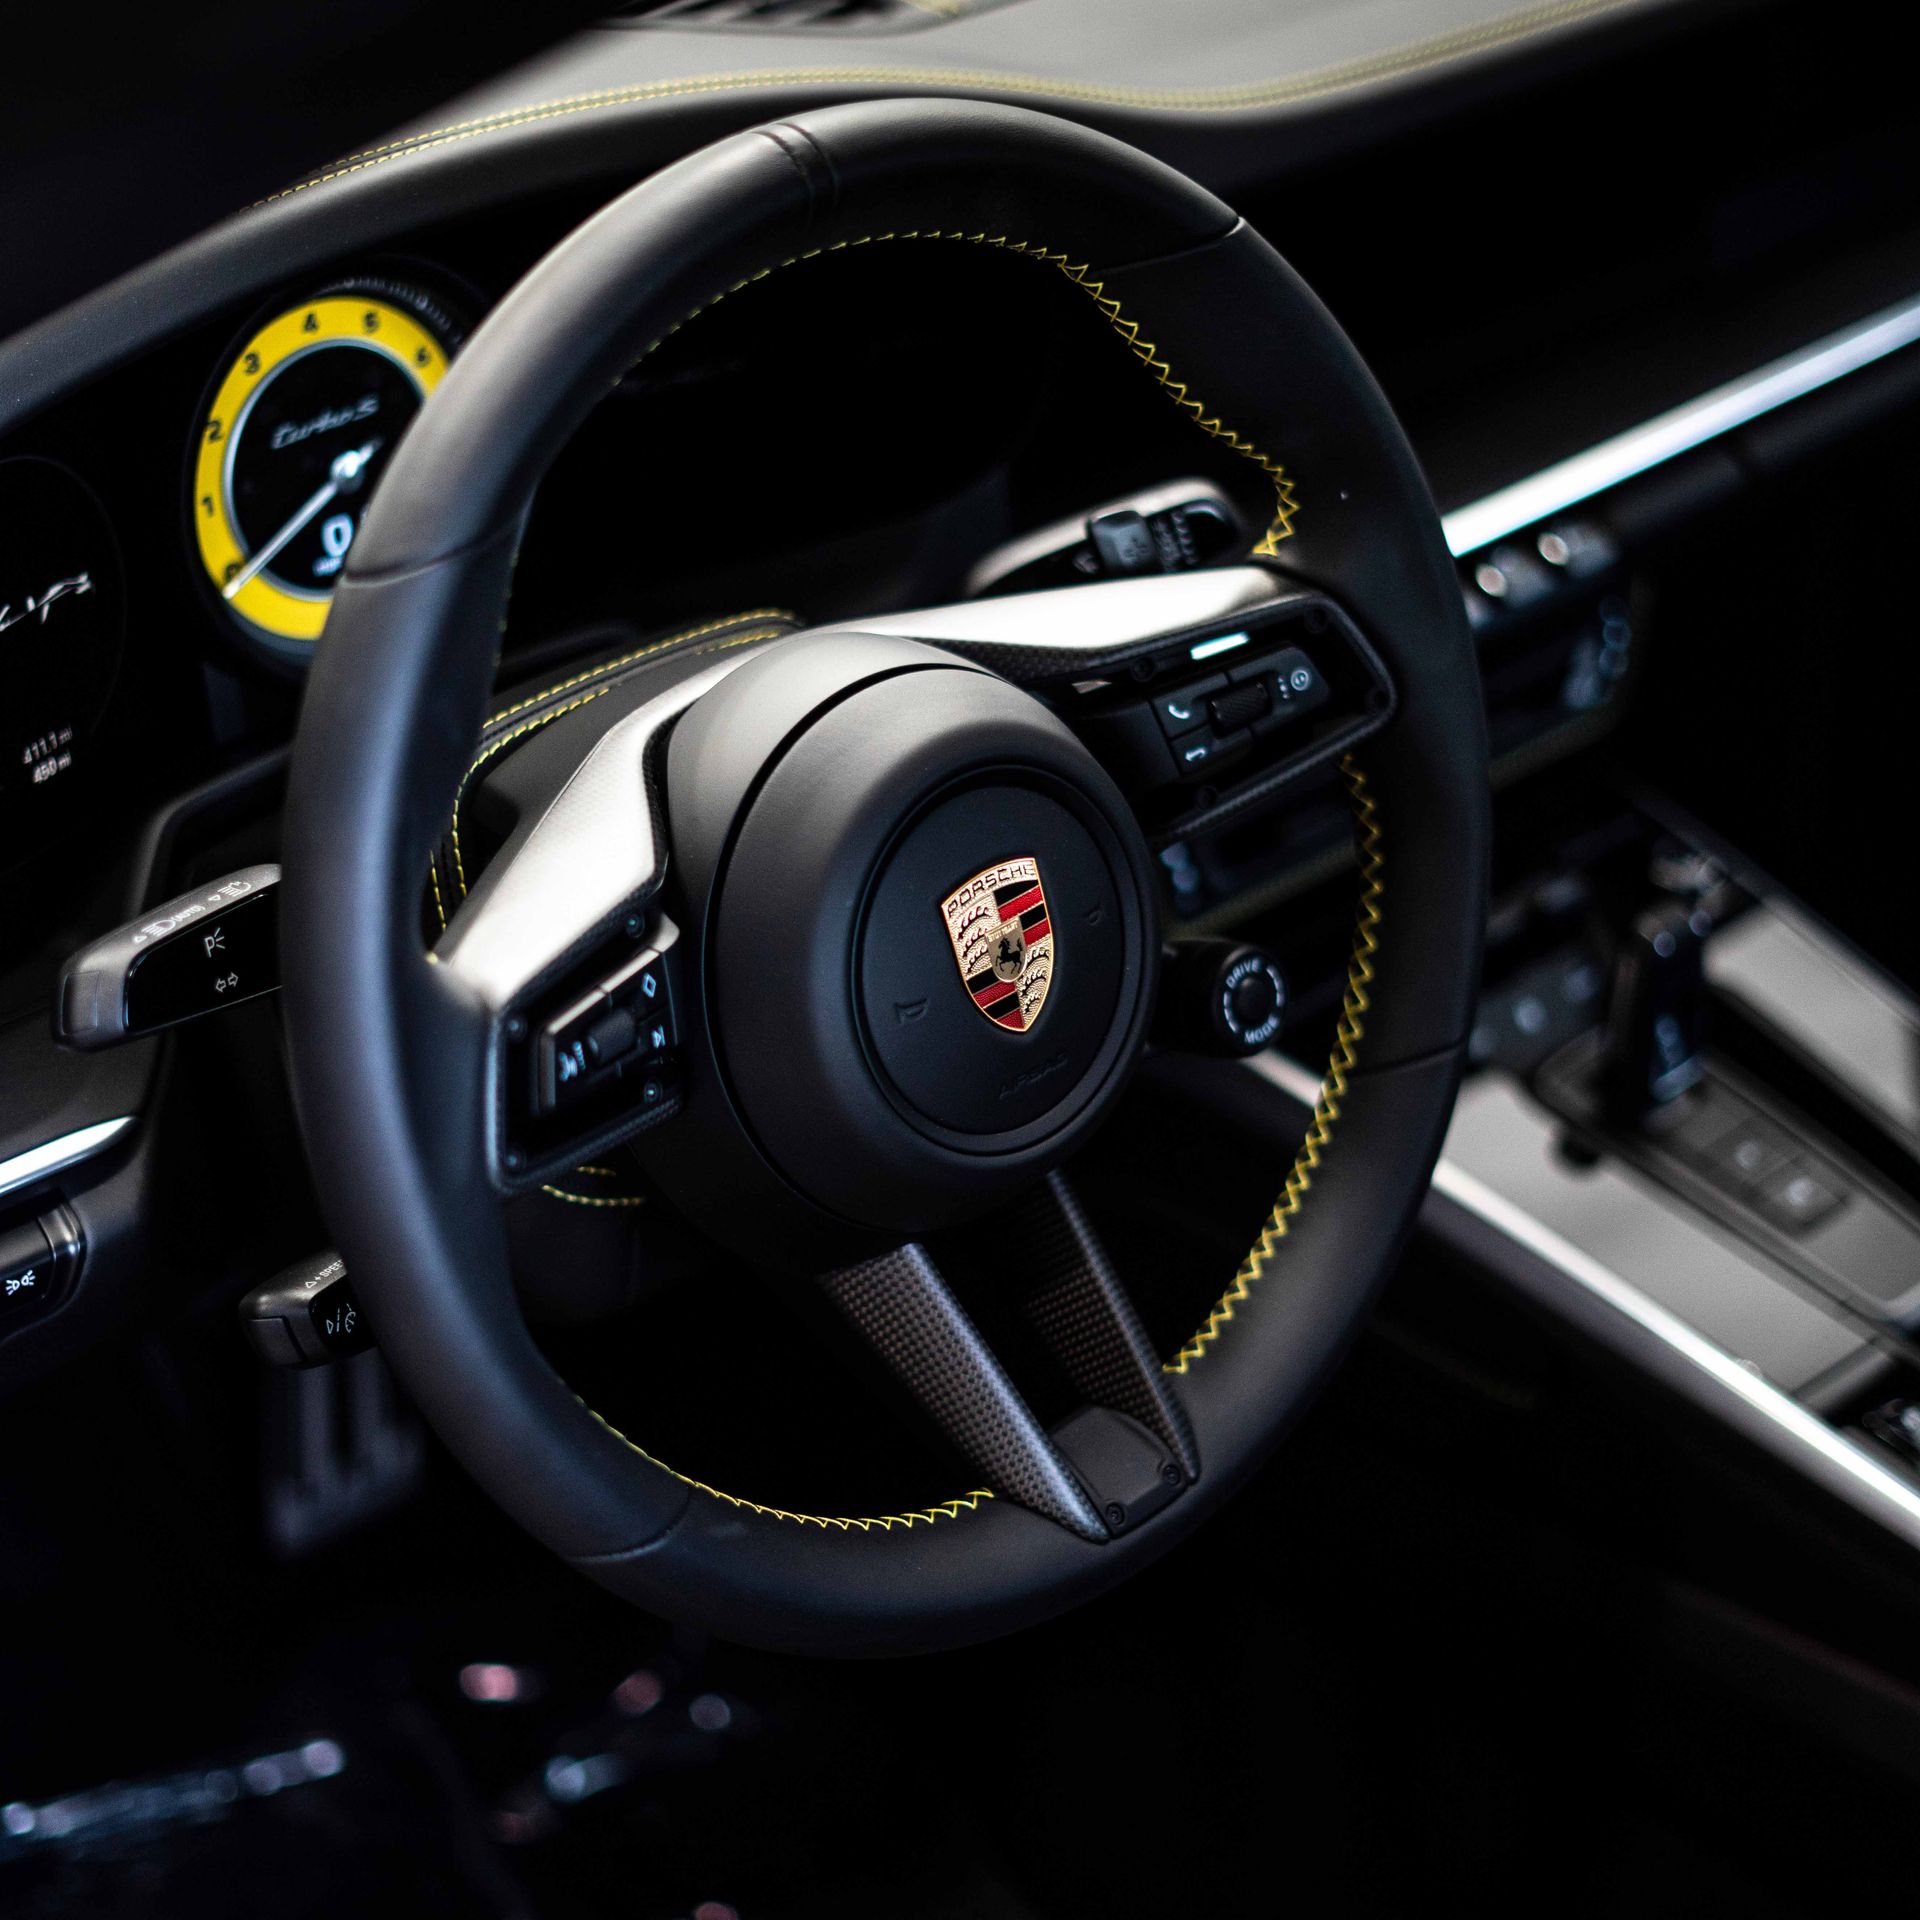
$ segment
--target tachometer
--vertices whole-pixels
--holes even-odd
[[[334,287],[272,317],[248,338],[217,382],[198,428],[190,506],[199,557],[214,591],[245,633],[281,661],[304,663],[323,626],[333,591],[373,487],[406,426],[445,373],[458,334],[445,312],[423,293],[383,281]]]

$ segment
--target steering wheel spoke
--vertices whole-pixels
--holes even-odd
[[[668,860],[656,758],[671,724],[738,664],[727,659],[681,681],[605,729],[549,794],[524,795],[517,824],[454,917],[435,954],[483,1013],[491,1111],[489,1171],[504,1192],[524,1191],[668,1116],[678,1107],[690,996],[679,987],[679,928],[657,903]]]
[[[1109,1540],[1157,1513],[1199,1477],[1200,1461],[1192,1426],[1094,1230],[1063,1175],[1056,1173],[974,1232],[1011,1251],[989,1282],[1014,1289],[1018,1312],[1083,1403],[1072,1415],[1045,1430],[926,1247],[914,1242],[826,1275],[820,1287],[936,1426],[997,1492],[1093,1541]]]
[[[889,1252],[827,1274],[820,1287],[935,1424],[996,1491],[1094,1542],[1108,1538],[1106,1526],[1072,1471],[922,1245],[910,1242]]]
[[[1161,1476],[1176,1488],[1199,1478],[1200,1457],[1191,1422],[1101,1242],[1064,1174],[1055,1170],[1043,1185],[1016,1205],[1007,1227],[1023,1250],[1026,1281],[1021,1304],[1026,1317],[1088,1407],[1124,1416],[1155,1438],[1182,1477]]]

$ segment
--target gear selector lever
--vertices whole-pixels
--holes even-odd
[[[1711,927],[1703,908],[1671,898],[1640,912],[1631,923],[1616,954],[1606,1030],[1603,1076],[1607,1104],[1617,1121],[1636,1125],[1698,1084],[1703,1076],[1708,1003],[1704,967],[1705,934]]]

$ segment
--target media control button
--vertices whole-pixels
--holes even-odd
[[[1222,733],[1231,733],[1250,726],[1268,713],[1272,704],[1269,690],[1263,682],[1246,682],[1235,686],[1225,693],[1214,696],[1208,703],[1209,717],[1215,730]]]
[[[1236,671],[1233,679],[1264,687],[1272,702],[1269,711],[1255,723],[1258,731],[1271,731],[1306,716],[1327,703],[1332,693],[1323,675],[1303,650],[1293,647],[1251,667]]]
[[[578,1097],[600,1063],[596,1054],[589,1052],[589,1036],[611,1008],[603,991],[595,990],[554,1017],[541,1032],[537,1054],[537,1106],[550,1112]]]

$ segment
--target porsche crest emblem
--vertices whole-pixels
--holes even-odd
[[[972,875],[941,903],[941,912],[964,985],[979,1010],[999,1027],[1012,1032],[1026,1031],[1039,1019],[1053,982],[1057,948],[1036,860],[1029,856],[1006,860]]]

